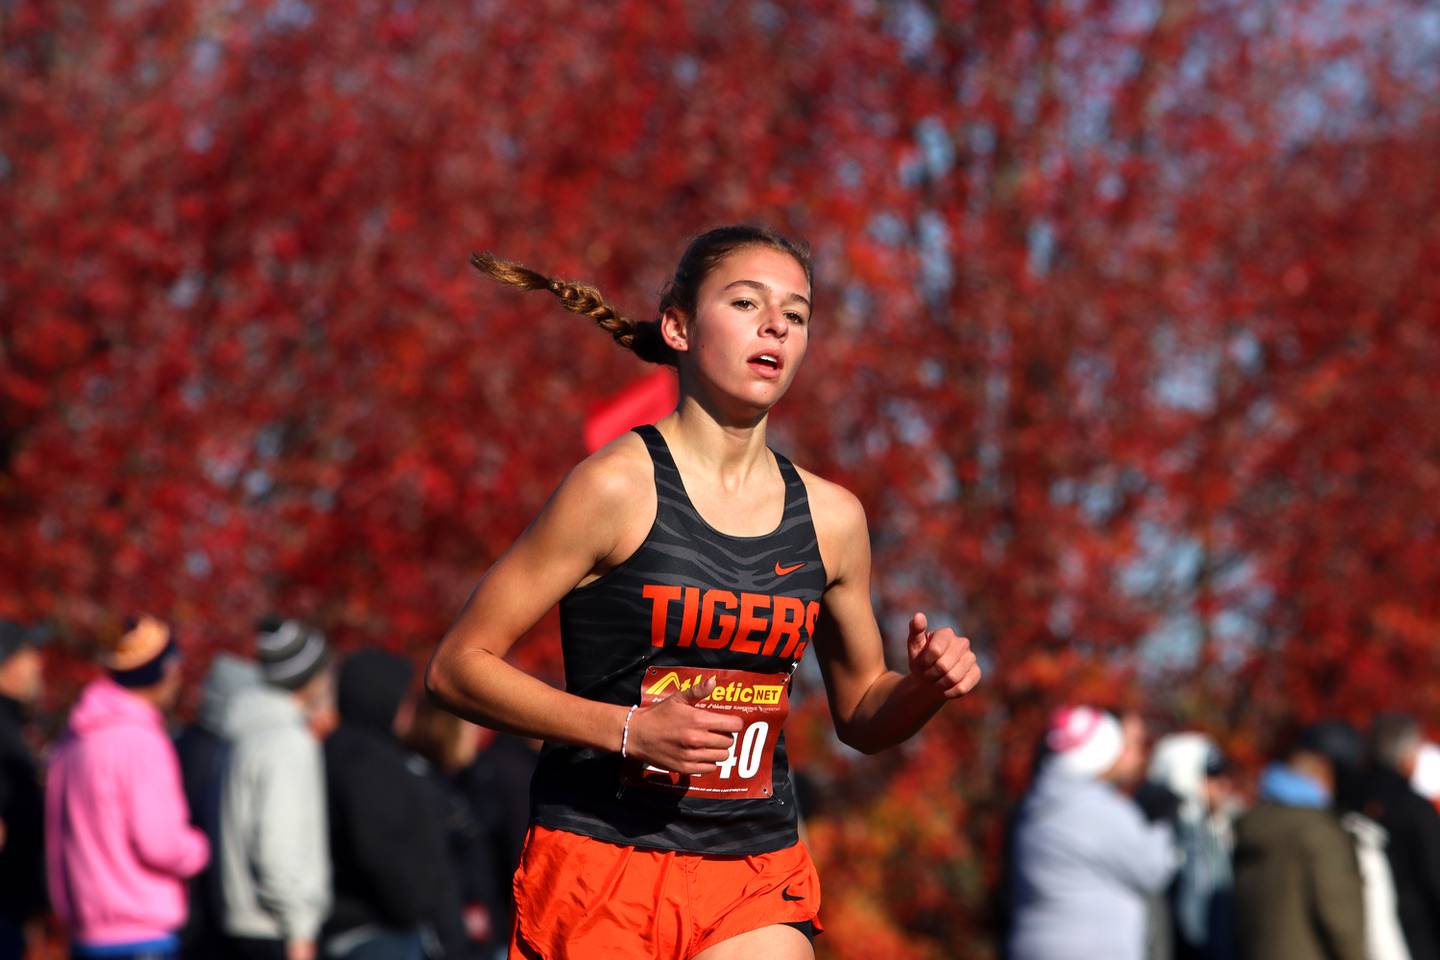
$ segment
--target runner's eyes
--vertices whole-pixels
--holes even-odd
[[[738,298],[732,301],[732,306],[745,311],[756,308],[757,304],[753,300],[746,298]],[[787,311],[785,316],[789,322],[804,325],[807,321],[807,317],[802,313],[795,311]]]

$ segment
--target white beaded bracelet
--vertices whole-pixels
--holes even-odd
[[[638,705],[634,705],[629,708],[625,720],[622,735],[621,757],[627,758],[628,736],[629,725],[632,716]]]

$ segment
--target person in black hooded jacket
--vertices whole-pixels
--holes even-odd
[[[400,740],[414,709],[409,693],[414,672],[408,659],[372,648],[354,653],[340,667],[337,694],[340,725],[325,743],[326,772],[334,893],[333,912],[325,927],[325,955],[340,960],[410,960],[463,957],[465,942],[457,879],[449,865],[443,801]]]
[[[1424,735],[1416,718],[1403,713],[1385,712],[1375,718],[1372,729],[1373,765],[1364,784],[1363,811],[1388,831],[1387,853],[1397,893],[1397,911],[1411,960],[1440,960],[1440,812],[1411,788],[1410,780]]]
[[[0,620],[0,960],[17,960],[25,954],[26,926],[41,914],[46,906],[43,833],[44,802],[38,763],[26,739],[25,729],[31,709],[40,697],[44,683],[39,645],[42,639],[40,631],[11,621]]]

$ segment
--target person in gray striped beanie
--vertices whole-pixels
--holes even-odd
[[[334,725],[334,686],[326,640],[320,631],[297,620],[271,618],[258,623],[255,642],[256,657],[263,682],[238,693],[228,706],[224,725],[234,747],[221,801],[221,882],[227,954],[234,957],[315,960],[317,934],[331,907],[330,861],[323,752],[319,743]]]
[[[257,656],[263,679],[270,685],[292,691],[301,689],[329,663],[325,638],[320,631],[297,620],[282,620],[273,616],[258,623],[256,640]]]

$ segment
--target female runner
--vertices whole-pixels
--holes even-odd
[[[838,736],[852,747],[872,753],[909,738],[946,702],[973,690],[981,675],[968,641],[947,628],[931,631],[922,612],[910,621],[907,673],[887,671],[871,602],[869,540],[862,506],[850,492],[795,466],[766,446],[766,417],[799,372],[811,331],[811,267],[806,251],[772,231],[728,226],[701,235],[687,247],[654,321],[634,322],[611,308],[593,287],[558,281],[492,256],[476,255],[474,265],[503,283],[554,293],[569,310],[588,316],[643,359],[678,367],[681,398],[675,413],[613,441],[574,468],[524,533],[485,575],[435,653],[426,678],[430,693],[454,711],[495,728],[547,741],[532,787],[532,823],[515,881],[516,911],[511,957],[811,958],[820,900],[819,878],[799,837],[783,736],[790,678],[808,646],[816,650]],[[558,602],[567,688],[559,691],[503,660],[513,643]]]

